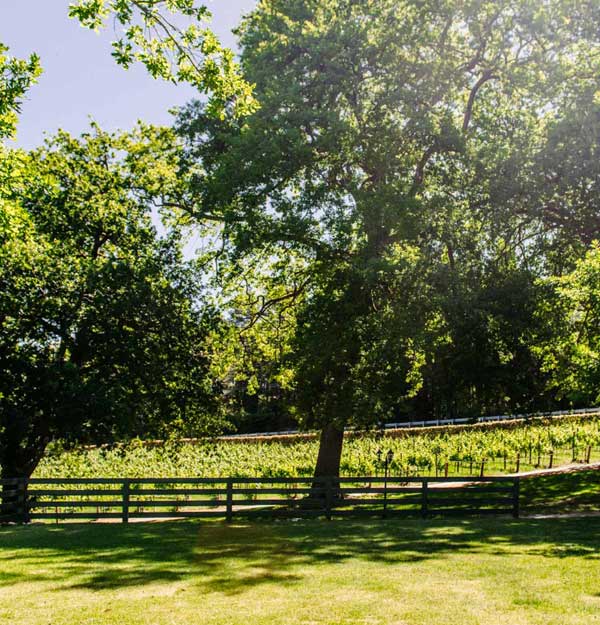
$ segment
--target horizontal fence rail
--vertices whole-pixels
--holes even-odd
[[[111,519],[125,523],[135,519],[201,517],[217,517],[230,522],[236,517],[324,517],[328,519],[366,515],[385,517],[508,514],[519,517],[519,477],[495,476],[478,478],[424,477],[262,478],[143,478],[137,479],[100,478],[42,479],[0,479],[0,522],[25,522],[31,520],[49,520],[54,521]]]

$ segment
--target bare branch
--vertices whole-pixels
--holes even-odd
[[[310,278],[306,278],[301,284],[296,286],[289,292],[281,296],[272,298],[267,300],[263,297],[263,301],[260,308],[252,317],[248,324],[241,329],[240,334],[252,328],[268,311],[271,308],[277,304],[289,300],[294,300],[304,292],[310,281]]]

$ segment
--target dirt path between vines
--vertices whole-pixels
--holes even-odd
[[[510,477],[532,477],[555,474],[570,473],[581,471],[596,470],[600,470],[600,462],[594,462],[589,464],[575,463],[554,467],[550,469],[538,469],[533,471],[505,474]]]

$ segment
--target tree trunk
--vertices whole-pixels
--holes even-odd
[[[321,431],[321,436],[319,442],[319,451],[310,495],[306,503],[309,505],[312,500],[318,506],[322,506],[316,500],[322,501],[323,499],[327,499],[327,492],[326,488],[331,488],[330,495],[333,499],[339,498],[339,481],[335,479],[340,477],[340,462],[342,455],[342,446],[344,442],[344,430],[330,423],[325,426]],[[333,478],[330,484],[325,478]]]
[[[344,430],[332,424],[327,424],[321,431],[319,448],[312,486],[312,492],[309,499],[313,500],[326,498],[326,492],[323,490],[326,485],[326,481],[322,478],[333,478],[331,486],[333,490],[331,493],[332,498],[339,498],[339,481],[335,479],[339,477],[341,456]]]
[[[314,475],[315,478],[322,477],[339,477],[341,456],[343,443],[343,429],[332,424],[328,424],[321,430],[319,449]]]
[[[25,475],[23,468],[17,465],[16,461],[18,453],[11,452],[3,454],[0,474],[4,480],[16,480],[14,482],[3,484],[1,490],[0,523],[19,522],[27,522],[27,517],[26,510],[22,509],[24,502],[20,499],[26,495],[22,485],[24,480],[28,478],[29,474]]]
[[[29,522],[29,517],[27,509],[22,509],[24,504],[23,498],[27,499],[26,484],[22,488],[23,480],[28,480],[43,456],[49,439],[43,435],[45,431],[42,427],[28,431],[22,427],[23,423],[15,418],[10,420],[5,428],[0,446],[0,477],[4,479],[18,479],[20,483],[18,493],[15,486],[11,484],[3,485],[1,489],[2,493],[0,503],[0,522],[5,521]]]

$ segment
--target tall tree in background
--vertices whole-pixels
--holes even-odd
[[[214,400],[216,391],[208,372],[206,338],[216,329],[217,317],[203,303],[198,270],[182,259],[182,239],[174,227],[159,238],[151,219],[155,204],[164,202],[171,186],[178,183],[172,172],[176,150],[171,131],[140,127],[135,133],[110,135],[95,127],[79,139],[61,132],[44,147],[16,159],[2,193],[0,217],[0,468],[3,476],[30,476],[50,440],[93,442],[163,434],[172,428],[192,435],[212,431],[219,426],[219,410]]]
[[[179,131],[187,141],[187,157],[195,188],[184,204],[197,220],[221,220],[224,239],[235,258],[258,251],[282,258],[291,253],[307,260],[295,337],[297,396],[306,424],[323,428],[315,474],[338,474],[344,425],[370,423],[390,416],[423,388],[425,371],[434,377],[444,359],[450,371],[457,352],[472,355],[462,359],[459,383],[466,403],[494,406],[528,394],[510,379],[510,372],[522,368],[521,384],[538,364],[526,341],[535,312],[535,278],[547,271],[544,251],[555,244],[554,266],[574,260],[555,243],[560,237],[543,207],[538,156],[545,152],[548,126],[563,115],[575,93],[584,94],[597,87],[598,68],[597,11],[592,5],[564,0],[445,0],[263,0],[240,28],[244,77],[253,84],[261,109],[247,118],[213,119],[201,104],[192,104],[180,114]],[[512,303],[519,309],[520,322],[511,322]],[[562,202],[578,209],[563,189]]]
[[[290,358],[296,327],[295,311],[306,284],[306,262],[289,254],[285,259],[274,257],[267,252],[243,258],[233,265],[226,262],[229,271],[217,270],[213,275],[213,290],[227,321],[227,331],[219,336],[219,345],[213,357],[213,369],[217,377],[223,381],[226,408],[233,425],[240,431],[268,431],[295,428],[294,409],[294,370]]]
[[[562,276],[546,278],[543,282],[552,287],[551,292],[538,302],[538,313],[543,322],[552,328],[551,335],[544,340],[540,336],[536,342],[536,348],[539,352],[543,367],[550,377],[549,385],[558,398],[565,398],[573,403],[587,406],[597,405],[600,400],[600,244],[596,240],[582,259],[578,261],[573,271]]]

